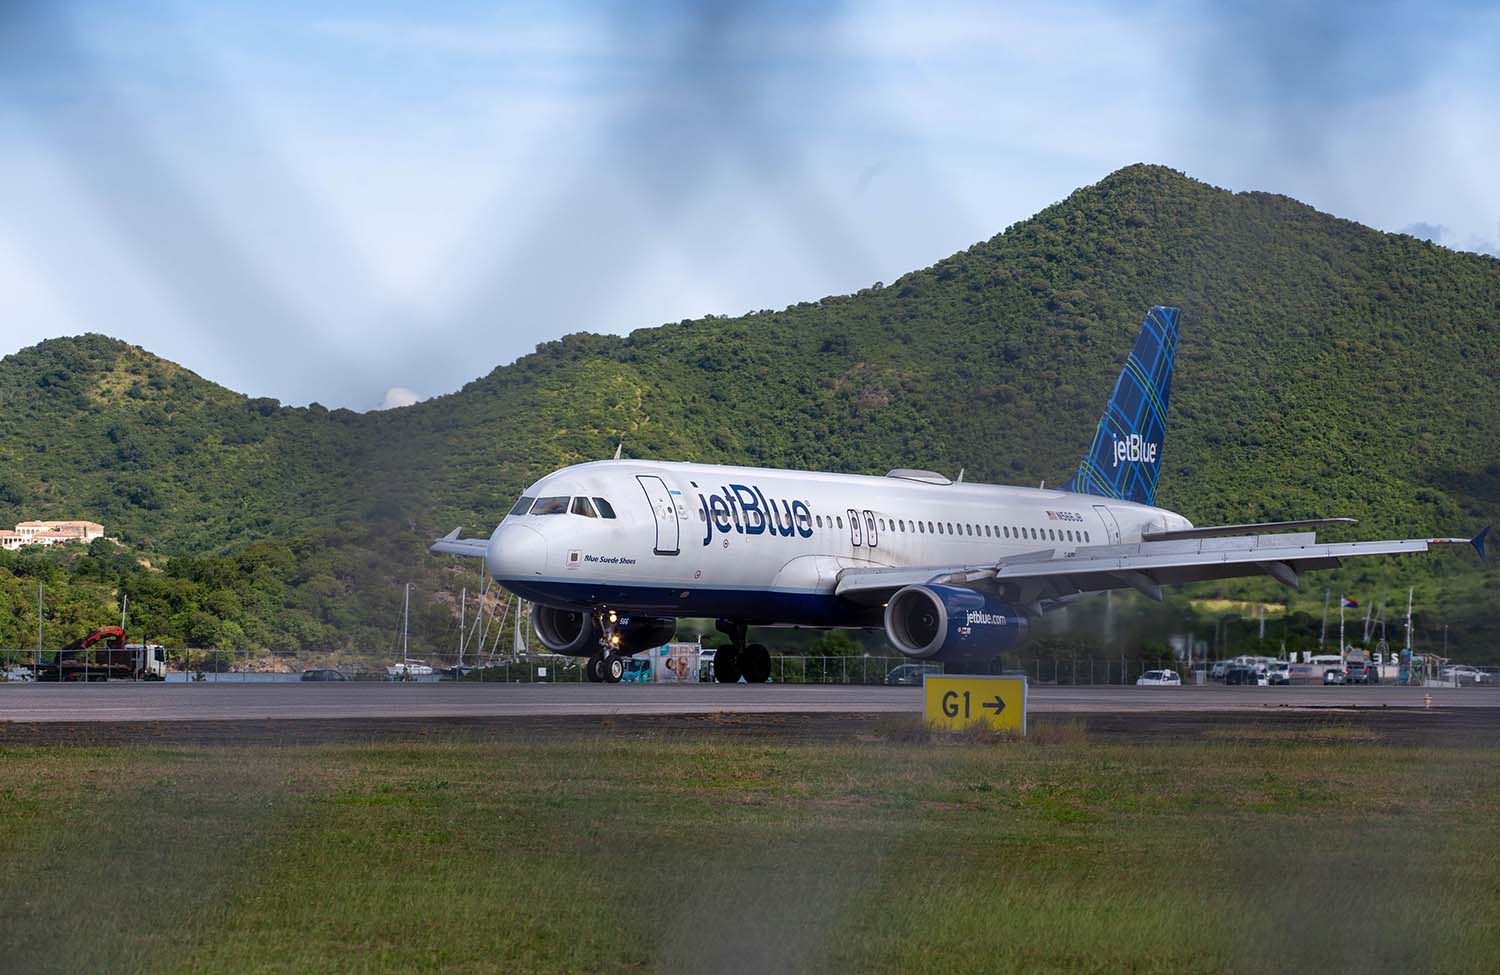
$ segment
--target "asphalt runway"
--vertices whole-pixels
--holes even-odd
[[[738,714],[915,714],[921,710],[921,689],[830,685],[669,685],[227,682],[199,683],[0,684],[0,723],[148,722],[520,718]],[[1500,709],[1500,688],[1429,689],[1402,687],[1205,687],[1157,688],[1126,686],[1064,687],[1036,685],[1029,689],[1030,713],[1041,715],[1093,715],[1201,712],[1264,713],[1293,710]]]

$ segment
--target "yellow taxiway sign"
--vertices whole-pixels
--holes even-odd
[[[1012,731],[1024,735],[1026,730],[1027,681],[1024,675],[977,676],[928,674],[923,678],[924,718],[928,726],[957,730],[981,723],[995,730]]]

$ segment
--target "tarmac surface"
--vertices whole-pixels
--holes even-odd
[[[0,723],[150,722],[506,718],[578,716],[648,716],[726,714],[915,714],[921,711],[921,688],[832,685],[670,685],[227,682],[199,683],[0,684]],[[1157,688],[1126,686],[1064,687],[1034,684],[1029,691],[1029,712],[1040,715],[1068,715],[1191,712],[1265,713],[1290,710],[1453,709],[1500,709],[1500,688],[1340,687],[1227,687],[1218,685]]]

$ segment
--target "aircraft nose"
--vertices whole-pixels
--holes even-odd
[[[547,564],[547,542],[543,535],[529,527],[521,525],[503,525],[492,535],[487,548],[488,569],[492,577],[498,580],[526,578],[543,574]]]

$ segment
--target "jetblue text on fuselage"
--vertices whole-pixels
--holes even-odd
[[[704,514],[705,534],[702,545],[709,545],[716,529],[720,534],[765,535],[772,538],[797,535],[806,538],[813,536],[811,512],[805,501],[768,499],[757,485],[731,484],[720,488],[718,493],[698,496]]]
[[[1133,433],[1122,439],[1115,438],[1114,443],[1114,467],[1117,468],[1121,462],[1136,462],[1155,463],[1157,456],[1158,446],[1155,442],[1147,441],[1138,434]]]

